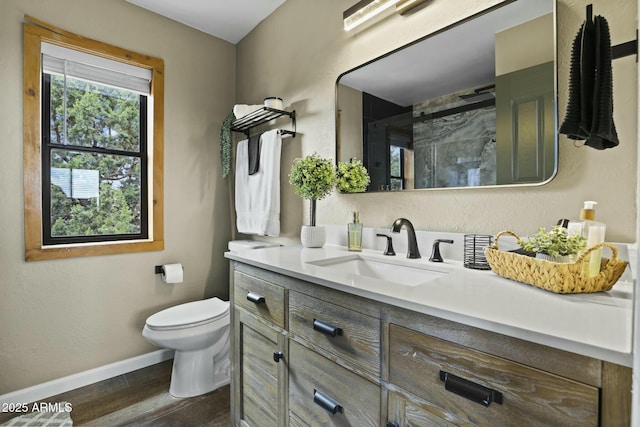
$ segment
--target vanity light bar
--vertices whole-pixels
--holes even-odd
[[[399,0],[361,0],[343,13],[344,26],[344,30],[348,31],[352,29],[379,14],[390,7],[396,4]]]
[[[400,15],[404,15],[408,13],[415,8],[424,4],[432,0],[399,0],[396,5],[396,12],[400,14]]]

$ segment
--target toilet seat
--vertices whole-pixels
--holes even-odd
[[[147,318],[146,322],[146,326],[154,330],[163,330],[180,329],[207,324],[222,318],[229,314],[229,302],[223,301],[216,297],[205,300],[197,301],[181,304],[161,311]]]

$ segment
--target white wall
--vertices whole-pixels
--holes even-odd
[[[219,128],[235,100],[235,46],[159,16],[120,0],[1,0],[0,5],[0,195],[0,394],[6,393],[156,350],[140,335],[146,317],[161,309],[178,303],[215,295],[228,297],[228,263],[222,258],[230,233],[227,186],[219,171]],[[24,13],[68,31],[130,50],[165,59],[165,251],[24,263],[24,248],[22,140],[22,25]],[[185,282],[176,286],[164,284],[154,273],[154,265],[181,261],[185,269]]]
[[[282,96],[289,107],[296,109],[299,136],[284,143],[282,163],[282,237],[276,240],[284,242],[298,242],[300,225],[307,222],[307,203],[296,196],[287,182],[290,164],[295,158],[316,152],[325,157],[334,158],[335,81],[341,73],[500,1],[494,0],[434,0],[425,8],[411,15],[401,16],[393,14],[369,26],[344,33],[342,26],[342,12],[356,2],[303,0],[287,2],[239,43],[237,55],[237,102],[255,103],[267,96]],[[601,152],[585,147],[578,148],[564,136],[560,137],[560,155],[559,174],[550,184],[539,187],[457,190],[425,190],[413,192],[346,195],[335,194],[318,202],[318,222],[329,224],[347,223],[351,210],[359,210],[362,222],[367,226],[388,227],[399,215],[409,218],[419,230],[495,233],[507,228],[522,234],[533,232],[539,226],[553,225],[560,217],[577,217],[584,200],[598,200],[597,218],[608,224],[607,240],[630,242],[635,241],[636,215],[636,189],[637,65],[633,56],[615,61],[613,74],[614,84],[615,120],[621,143],[616,149]],[[610,24],[613,43],[625,42],[635,37],[636,2],[631,0],[558,0],[559,26],[559,110],[561,119],[567,106],[568,72],[571,42],[585,16],[585,5],[594,4],[594,14],[604,15]]]

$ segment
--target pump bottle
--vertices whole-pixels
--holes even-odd
[[[595,221],[595,207],[598,203],[594,201],[585,201],[580,216],[580,221],[573,221],[568,224],[568,234],[579,234],[586,238],[586,249],[605,241],[606,224]],[[592,251],[583,264],[583,272],[588,278],[599,274],[601,266],[602,248]]]
[[[359,215],[358,211],[353,211],[353,222],[348,224],[348,251],[362,251],[362,229],[363,225],[359,220]]]

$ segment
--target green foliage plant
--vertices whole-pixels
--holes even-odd
[[[526,251],[549,255],[551,257],[557,257],[570,255],[574,255],[585,249],[586,245],[586,239],[580,235],[569,235],[565,228],[558,226],[554,226],[548,233],[544,227],[540,227],[535,235],[526,240],[522,239],[518,239],[518,244]]]
[[[229,174],[231,170],[231,166],[233,157],[232,151],[231,127],[235,117],[233,111],[228,114],[221,126],[220,141],[220,154],[222,166],[222,175],[225,179]]]
[[[349,193],[364,192],[371,181],[367,170],[360,160],[352,159],[348,162],[339,162],[336,171],[336,187],[340,192]]]
[[[299,158],[295,160],[292,166],[289,177],[289,182],[293,187],[296,194],[305,199],[310,200],[311,204],[310,225],[315,227],[316,223],[316,201],[325,197],[331,193],[336,180],[334,167],[332,161],[320,157],[315,153],[302,158]]]

